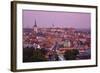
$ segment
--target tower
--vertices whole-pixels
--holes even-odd
[[[38,31],[36,20],[35,20],[33,28],[33,32],[37,33]]]
[[[56,27],[54,25],[54,24],[52,24],[52,28]]]

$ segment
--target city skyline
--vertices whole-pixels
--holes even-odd
[[[63,28],[76,28],[85,29],[83,28],[88,29],[90,29],[91,25],[91,14],[89,13],[85,13],[71,12],[62,12],[48,11],[41,11],[27,10],[23,10],[23,17],[22,15],[23,19],[23,28],[32,28],[35,24],[36,22],[37,26],[37,27],[42,28],[53,28],[51,27],[55,28],[53,27],[58,28],[56,27],[60,28],[58,27]]]

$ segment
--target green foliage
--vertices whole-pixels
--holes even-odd
[[[46,60],[44,53],[40,50],[42,49],[37,49],[33,51],[32,61],[35,62],[46,61],[47,59]]]
[[[68,60],[75,60],[77,56],[79,53],[80,52],[76,49],[72,49],[74,50],[67,50],[64,55],[65,59]]]

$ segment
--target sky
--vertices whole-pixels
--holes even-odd
[[[42,28],[56,27],[67,28],[76,28],[85,29],[83,28],[87,29],[90,29],[91,25],[91,14],[89,13],[84,13],[80,12],[82,13],[76,12],[63,12],[49,11],[42,11],[28,10],[23,10],[23,16],[22,14],[23,24],[23,28],[32,28],[34,25],[36,20],[37,27]]]

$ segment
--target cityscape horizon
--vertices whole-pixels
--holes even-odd
[[[50,28],[54,27],[52,28],[57,27],[66,28],[64,27],[69,28],[79,28],[82,29],[80,28],[90,29],[91,27],[91,14],[89,13],[85,13],[71,12],[61,12],[57,11],[59,12],[56,12],[52,11],[54,12],[50,11],[38,11],[30,10],[32,11],[28,10],[23,10],[23,28],[31,28],[35,25],[35,21],[37,23],[37,27],[42,28],[47,28],[50,27]]]
[[[33,62],[50,61],[55,61],[74,60],[78,60],[91,59],[91,14],[87,13],[68,12],[59,12],[45,11],[23,10],[23,29],[22,27],[23,33],[23,62]]]

